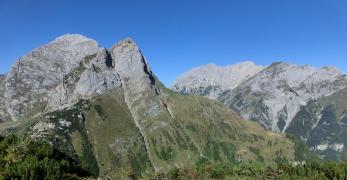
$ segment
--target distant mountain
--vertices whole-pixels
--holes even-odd
[[[291,125],[294,117],[298,116],[298,113],[310,102],[317,99],[329,96],[347,87],[347,79],[345,74],[333,67],[314,68],[308,65],[303,66],[281,62],[271,64],[271,65],[247,78],[241,78],[242,83],[237,84],[237,86],[228,88],[222,92],[218,92],[217,97],[212,97],[212,99],[216,99],[233,109],[237,111],[246,119],[258,122],[267,129],[278,132],[286,132],[290,125],[291,132],[299,137],[301,132],[305,134],[311,131],[311,129],[306,129],[306,125],[299,130]],[[209,91],[210,86],[214,86],[214,83],[209,84],[205,83],[198,88],[194,85],[192,86],[186,81],[176,81],[173,87],[173,91],[182,92],[178,87],[184,87],[184,93],[196,94],[201,95],[200,92]],[[197,79],[204,75],[204,73],[197,74],[186,77],[192,79]],[[226,82],[223,78],[215,79],[214,82]],[[199,88],[199,92],[194,90]]]
[[[224,103],[240,112],[244,118],[257,121],[269,130],[284,132],[295,115],[300,109],[300,107],[306,105],[307,102],[312,99],[333,94],[333,93],[346,87],[347,85],[347,80],[346,75],[334,68],[326,67],[319,69],[307,65],[302,66],[284,63],[275,63],[251,78],[231,91],[227,91],[217,98]]]
[[[259,66],[249,61],[247,61],[242,63],[221,67],[214,64],[210,64],[192,69],[178,77],[174,84],[172,88],[174,91],[179,92],[183,94],[195,94],[205,96],[215,100],[220,94],[227,90],[231,90],[236,87],[244,81],[258,73],[266,67],[262,66]]]
[[[270,164],[277,161],[288,162],[307,160],[310,156],[306,154],[291,140],[284,135],[266,131],[255,123],[244,120],[236,113],[222,104],[202,97],[192,96],[181,96],[164,87],[158,79],[152,72],[146,60],[133,40],[129,39],[122,40],[109,49],[99,47],[97,42],[80,35],[64,35],[50,43],[34,50],[19,60],[8,74],[0,77],[0,133],[14,133],[25,138],[41,139],[46,140],[61,150],[69,154],[77,154],[82,165],[101,178],[116,178],[120,173],[131,171],[137,175],[145,174],[151,172],[164,172],[177,167],[187,167],[206,162],[237,162],[247,160],[257,160],[265,164]]]

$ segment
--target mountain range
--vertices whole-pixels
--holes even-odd
[[[171,89],[182,94],[194,94],[204,96],[219,101],[237,112],[245,119],[257,122],[262,125],[265,129],[276,132],[292,134],[305,142],[313,152],[319,155],[322,159],[335,160],[344,160],[346,156],[346,127],[345,122],[347,114],[346,98],[347,76],[342,72],[334,67],[325,66],[327,67],[318,68],[308,65],[299,65],[282,62],[275,62],[268,66],[259,66],[254,63],[248,61],[242,63],[221,67],[209,64],[192,69],[178,77]]]
[[[282,133],[267,131],[256,122],[248,121],[242,117],[249,119],[252,108],[250,103],[256,102],[262,96],[250,97],[259,92],[249,86],[261,73],[266,79],[270,70],[281,64],[275,64],[269,67],[257,66],[249,62],[221,69],[215,65],[209,65],[215,70],[203,78],[203,86],[196,85],[201,79],[190,83],[191,77],[176,82],[189,82],[184,88],[184,94],[190,93],[205,95],[212,99],[194,95],[182,95],[166,88],[154,74],[139,48],[133,40],[128,38],[118,42],[110,48],[101,48],[96,41],[77,34],[68,34],[57,38],[51,42],[35,49],[19,59],[8,74],[0,76],[0,134],[15,134],[25,139],[37,139],[44,140],[65,153],[78,156],[79,162],[96,176],[103,178],[114,178],[124,171],[130,169],[137,175],[143,175],[153,172],[166,172],[175,168],[191,166],[206,162],[237,162],[253,160],[268,164],[279,162],[288,162],[309,161],[311,154],[304,150],[306,147]],[[313,70],[312,74],[320,72],[330,76],[325,79],[316,81],[315,87],[321,87],[313,96],[318,98],[328,91],[333,94],[344,87],[336,85],[344,81],[344,76],[334,69],[328,68],[320,70]],[[267,126],[268,122],[275,122],[276,116],[267,116],[263,124],[266,128],[275,130],[290,129],[286,123],[283,129],[278,126]],[[283,120],[287,123],[296,121],[299,129],[302,119],[292,120],[291,116]],[[259,101],[259,109],[269,105]],[[192,83],[199,90],[189,90]],[[302,105],[294,98],[294,106]],[[287,112],[292,113],[292,106],[288,106]],[[199,70],[191,74],[199,77]],[[253,120],[263,115],[254,114]],[[301,136],[311,136],[315,131]],[[278,91],[283,91],[288,88],[284,86]],[[269,87],[275,89],[279,83]],[[272,81],[277,81],[275,73]],[[278,109],[262,113],[272,113]],[[269,102],[277,100],[274,96]],[[259,83],[258,88],[265,87]],[[308,98],[302,100],[308,103]],[[320,127],[319,123],[314,127]],[[263,122],[260,118],[258,122]]]

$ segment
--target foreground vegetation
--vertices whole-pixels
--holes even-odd
[[[191,168],[175,169],[170,172],[165,174],[161,173],[152,175],[142,179],[212,179],[282,179],[286,180],[293,179],[318,179],[322,180],[327,179],[347,179],[347,163],[339,163],[331,162],[321,163],[317,162],[308,164],[301,164],[296,166],[288,164],[278,164],[271,167],[270,166],[266,167],[259,163],[255,162],[244,162],[237,164],[206,164],[195,168]]]
[[[260,162],[240,162],[235,164],[202,162],[194,167],[174,169],[166,173],[155,173],[144,175],[140,177],[133,173],[131,169],[124,171],[119,178],[126,179],[216,179],[305,179],[347,179],[347,163],[325,162],[326,163],[318,162],[295,165],[284,163],[278,163],[271,166],[265,166]],[[13,135],[5,137],[0,136],[0,179],[85,179],[94,178],[91,173],[81,166],[77,156],[70,156],[58,151],[45,141],[21,140]]]
[[[82,168],[79,164],[78,159],[74,157],[70,157],[64,153],[60,152],[54,148],[48,143],[43,141],[36,141],[28,140],[22,141],[17,137],[12,135],[5,137],[0,136],[0,179],[80,179],[81,177],[85,177],[90,176],[90,173]]]

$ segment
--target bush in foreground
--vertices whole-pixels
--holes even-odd
[[[42,141],[37,141],[29,140],[23,141],[15,136],[11,135],[6,137],[0,136],[0,179],[79,179],[79,177],[83,177],[90,176],[90,173],[80,167],[77,158],[70,157],[52,147],[49,143]]]

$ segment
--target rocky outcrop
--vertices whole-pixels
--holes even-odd
[[[100,49],[96,41],[92,40],[80,35],[72,35],[68,34],[55,39],[55,40],[44,46],[38,48],[23,57],[19,59],[8,74],[5,81],[5,90],[4,95],[5,103],[5,107],[10,115],[11,119],[15,121],[21,118],[27,113],[40,106],[44,107],[50,99],[50,95],[61,82],[63,82],[64,76],[71,72],[71,70],[79,67],[81,59],[89,55],[96,54]]]
[[[184,94],[195,94],[210,97],[208,98],[214,99],[221,95],[225,91],[234,89],[236,87],[244,81],[263,70],[265,67],[257,65],[249,61],[240,63],[221,67],[214,64],[210,64],[194,68],[183,74],[174,82],[172,89],[177,92]]]

